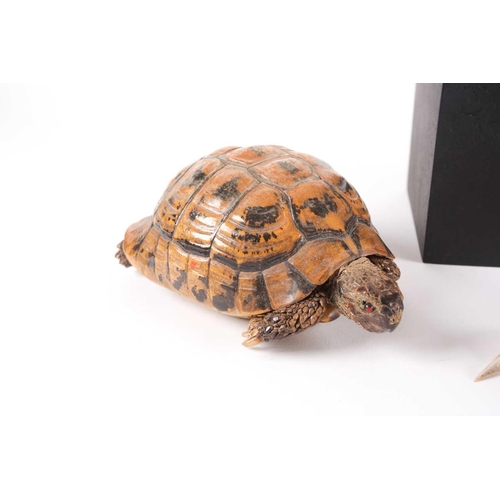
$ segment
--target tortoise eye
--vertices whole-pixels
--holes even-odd
[[[368,313],[369,313],[373,312],[374,308],[372,304],[368,302],[364,302],[363,304],[364,306],[364,310]]]

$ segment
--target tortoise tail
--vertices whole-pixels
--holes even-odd
[[[126,267],[131,267],[131,264],[127,258],[124,252],[123,247],[123,243],[125,242],[121,241],[117,246],[118,250],[118,252],[116,252],[115,256],[119,261],[119,263]]]

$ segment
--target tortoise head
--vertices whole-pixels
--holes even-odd
[[[401,319],[403,311],[403,296],[396,282],[397,277],[391,272],[387,272],[384,267],[376,265],[368,258],[362,257],[341,268],[334,282],[332,300],[340,312],[370,332],[376,332],[393,331],[398,325]]]

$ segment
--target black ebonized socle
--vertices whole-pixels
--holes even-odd
[[[423,261],[429,263],[487,266],[500,267],[500,84],[455,84],[424,83],[417,84],[410,160],[410,167],[408,188]]]

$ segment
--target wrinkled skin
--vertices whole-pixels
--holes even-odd
[[[388,331],[393,331],[398,325],[401,319],[403,311],[403,296],[396,282],[399,275],[399,268],[389,259],[382,259],[375,257],[370,259],[363,257],[352,262],[340,269],[336,279],[332,281],[330,300],[339,312],[369,331],[378,333]]]

